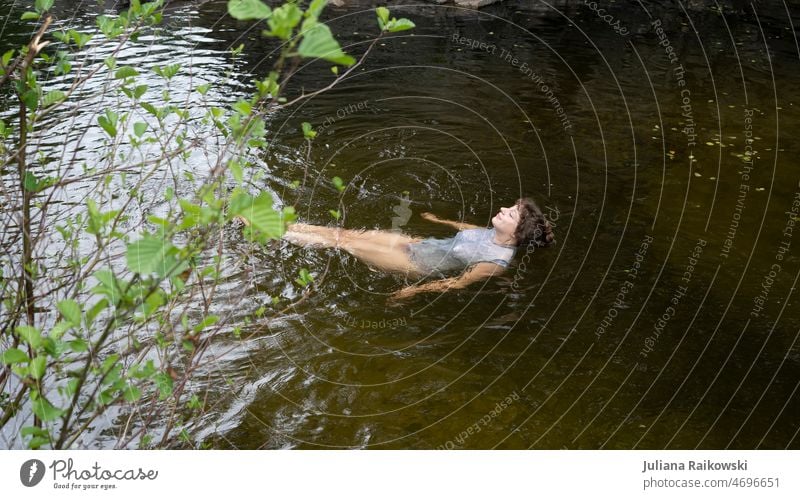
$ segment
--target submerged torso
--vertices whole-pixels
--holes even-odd
[[[409,244],[409,252],[411,259],[420,270],[425,273],[437,271],[441,273],[456,270],[462,270],[475,263],[482,262],[492,262],[504,267],[508,266],[516,251],[516,247],[508,245],[501,245],[494,242],[495,229],[469,229],[460,231],[455,237],[446,239],[427,238],[421,241]]]

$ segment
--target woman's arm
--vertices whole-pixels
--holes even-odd
[[[421,214],[420,216],[425,219],[430,221],[439,223],[453,227],[459,230],[479,228],[484,228],[479,226],[463,222],[459,222],[442,219],[439,218],[435,215],[426,212]]]
[[[430,292],[443,292],[452,289],[462,289],[475,282],[486,279],[500,273],[504,270],[504,266],[489,262],[480,262],[471,267],[460,276],[451,278],[434,281],[419,285],[413,285],[402,289],[392,294],[389,299],[394,300],[406,299],[419,293]]]

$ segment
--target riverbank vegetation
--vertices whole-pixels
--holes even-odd
[[[358,59],[344,52],[322,17],[326,0],[289,1],[274,10],[259,0],[229,0],[228,13],[249,28],[255,24],[263,35],[281,43],[275,64],[267,74],[253,82],[251,96],[233,101],[227,106],[200,105],[215,83],[194,81],[188,89],[176,84],[177,77],[192,70],[177,64],[149,67],[126,65],[122,56],[127,46],[158,38],[165,1],[131,1],[129,9],[114,15],[98,15],[94,32],[77,31],[53,20],[53,0],[39,0],[22,18],[39,24],[29,44],[4,53],[0,61],[0,87],[7,95],[0,124],[1,196],[0,277],[0,428],[9,448],[94,448],[100,430],[114,436],[101,446],[152,448],[191,445],[190,421],[203,415],[204,395],[195,389],[194,376],[208,364],[208,351],[220,336],[237,339],[243,332],[224,314],[214,313],[215,294],[228,264],[223,235],[237,216],[245,219],[244,238],[261,245],[280,237],[295,216],[293,206],[276,207],[271,195],[253,188],[258,172],[257,154],[271,145],[267,116],[333,88],[364,61],[378,40],[390,33],[414,28],[412,21],[393,18],[385,7],[376,9],[377,34]],[[325,61],[331,83],[314,91],[288,92],[301,61]],[[99,87],[103,98],[92,123],[76,123],[70,110],[83,106]],[[246,319],[254,322],[287,312],[293,305],[276,299],[270,309],[259,308]],[[86,141],[99,136],[102,146],[94,163],[77,160]],[[305,269],[289,285],[298,286],[299,301],[314,288],[311,274]],[[208,169],[200,172],[180,167],[195,153],[208,157]],[[158,91],[141,81],[144,72],[153,72],[162,82]],[[69,138],[57,149],[47,146],[57,129]],[[306,123],[301,131],[311,148],[316,132]],[[58,113],[60,124],[47,120]]]

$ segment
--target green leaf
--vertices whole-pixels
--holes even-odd
[[[30,366],[29,370],[31,377],[37,380],[41,379],[44,375],[46,370],[46,362],[47,358],[44,356],[38,356],[30,360]]]
[[[255,199],[245,192],[237,190],[232,197],[230,205],[230,212],[231,216],[240,215],[250,223],[250,228],[256,230],[268,238],[279,239],[285,231],[285,224],[295,218],[291,212],[288,217],[286,211],[282,213],[273,209],[271,196],[265,192],[261,194]]]
[[[340,212],[337,210],[330,209],[329,212],[336,220],[339,220],[341,216]]]
[[[313,130],[311,124],[307,122],[303,122],[302,124],[302,128],[304,135],[306,139],[313,139],[317,136],[317,132]]]
[[[102,229],[99,210],[95,201],[91,198],[87,200],[87,208],[89,219],[87,226],[87,232],[91,234],[99,234],[100,230]]]
[[[146,102],[139,103],[141,104],[139,105],[145,110],[152,115],[158,118],[160,117],[160,115],[159,111],[156,107],[151,104]]]
[[[379,19],[383,21],[384,24],[388,22],[389,21],[390,11],[385,7],[380,7],[376,8],[376,13]]]
[[[158,225],[166,229],[173,223],[166,219],[153,215],[149,215],[147,218],[148,221],[156,225]]]
[[[387,25],[390,21],[389,20],[390,12],[387,8],[383,7],[377,7],[376,10],[378,24],[381,31],[385,31],[387,29]]]
[[[41,345],[42,341],[40,330],[36,328],[31,326],[17,326],[16,331],[22,341],[31,346],[35,350]]]
[[[48,445],[52,443],[52,438],[48,429],[31,426],[29,427],[23,427],[20,431],[20,435],[23,437],[31,437],[27,444],[29,448],[34,450],[40,448],[45,445]]]
[[[99,28],[107,38],[112,39],[120,35],[125,30],[121,25],[124,20],[117,18],[113,18],[103,15],[97,17],[96,23]]]
[[[52,338],[46,336],[43,340],[43,344],[42,348],[48,355],[54,358],[58,358],[66,349],[66,343],[58,342]]]
[[[143,315],[146,318],[152,316],[166,301],[166,295],[164,291],[159,288],[147,297],[141,307]]]
[[[13,49],[6,52],[5,52],[0,60],[1,61],[3,66],[8,66],[10,62],[14,55],[14,51]]]
[[[328,0],[313,0],[310,4],[305,14],[309,18],[313,19],[317,19],[328,2]]]
[[[79,381],[79,379],[75,378],[71,378],[67,383],[66,390],[66,394],[68,398],[73,396],[77,388]]]
[[[295,27],[297,26],[302,18],[302,12],[294,3],[287,3],[279,8],[273,10],[272,15],[268,20],[268,24],[270,28],[268,35],[277,37],[283,40],[288,40],[291,36]]]
[[[27,355],[19,349],[15,348],[10,348],[2,353],[0,356],[0,360],[1,360],[3,364],[13,364],[26,362],[29,360]]]
[[[23,185],[26,191],[33,192],[38,192],[54,184],[56,180],[54,177],[38,177],[30,171],[26,171],[25,174]]]
[[[118,69],[115,73],[114,78],[117,79],[121,79],[138,76],[139,72],[134,68],[130,66],[123,66]]]
[[[24,179],[23,184],[24,189],[29,192],[37,192],[39,189],[39,180],[34,173],[26,170]]]
[[[131,384],[127,384],[123,391],[123,396],[124,400],[130,403],[137,401],[141,396],[141,390],[137,387]]]
[[[116,365],[120,358],[120,354],[112,354],[103,361],[101,369],[102,373],[108,373]],[[106,384],[108,381],[106,378]]]
[[[66,44],[68,44],[70,39],[69,34],[63,31],[57,31],[52,33],[52,36],[56,39]]]
[[[107,269],[102,269],[95,272],[92,276],[100,282],[96,287],[92,289],[92,293],[106,295],[111,302],[116,304],[122,297],[122,290],[119,281],[111,271]]]
[[[105,298],[103,298],[93,305],[91,309],[87,312],[86,317],[87,327],[91,326],[98,314],[108,307],[109,303]]]
[[[35,3],[35,9],[39,12],[44,12],[49,11],[52,7],[54,3],[54,0],[36,0]]]
[[[28,443],[28,447],[32,450],[36,450],[40,448],[45,445],[51,444],[51,439],[47,437],[32,437]]]
[[[57,306],[58,310],[61,312],[62,316],[74,326],[79,327],[81,323],[81,309],[77,302],[71,299],[66,299],[59,302]]]
[[[346,189],[341,178],[337,176],[336,176],[331,179],[332,183],[337,190],[337,191],[341,192],[345,190]]]
[[[137,137],[142,137],[143,135],[146,131],[148,127],[147,123],[141,122],[138,122],[134,123],[134,132]]]
[[[138,379],[149,378],[153,376],[156,372],[156,370],[152,359],[149,359],[144,366],[137,366],[131,370],[133,377]]]
[[[50,432],[46,429],[31,426],[33,427],[23,427],[20,431],[20,436],[24,437],[29,436],[48,437]]]
[[[128,245],[126,255],[128,268],[133,272],[141,274],[150,274],[156,272],[163,276],[175,262],[175,248],[165,240],[151,235],[146,235],[141,239]]]
[[[160,76],[170,81],[181,69],[181,65],[176,63],[163,67],[159,66],[155,66],[151,69]]]
[[[82,339],[75,339],[77,340],[72,340],[68,342],[68,346],[71,351],[75,353],[80,353],[84,352],[88,350],[88,345],[86,341]]]
[[[240,100],[232,106],[234,110],[245,116],[249,116],[252,111],[252,106],[249,102],[244,100]]]
[[[269,18],[272,13],[271,8],[259,0],[228,0],[228,14],[238,20],[260,20]]]
[[[100,234],[105,226],[119,214],[119,210],[112,210],[105,212],[100,212],[95,201],[92,199],[87,199],[87,208],[89,219],[87,226],[87,232],[91,234]]]
[[[183,219],[179,227],[182,230],[188,229],[198,224],[201,213],[201,207],[186,200],[180,199],[179,203],[183,212]]]
[[[212,85],[209,83],[205,84],[203,84],[196,87],[196,90],[202,95],[206,95]]]
[[[111,403],[115,398],[114,394],[116,390],[112,389],[107,389],[98,394],[97,399],[98,403],[102,406],[105,406]]]
[[[42,15],[36,12],[28,11],[26,12],[25,12],[21,15],[20,20],[38,20],[41,16]]]
[[[141,98],[147,91],[149,86],[145,85],[139,85],[135,87],[133,94],[134,98],[137,99]]]
[[[64,75],[68,74],[71,70],[72,66],[66,57],[61,57],[57,62],[54,74],[58,76],[59,75]]]
[[[264,147],[267,143],[262,139],[266,134],[266,127],[263,119],[257,117],[251,120],[245,131],[245,136],[249,136],[248,145],[252,147]]]
[[[196,394],[193,394],[191,398],[186,404],[187,408],[192,409],[198,409],[202,406],[201,405],[199,398]]]
[[[210,315],[205,317],[203,321],[196,325],[193,329],[194,332],[198,333],[210,326],[218,322],[220,317],[216,315]]]
[[[171,278],[171,284],[173,285],[174,293],[180,294],[184,288],[185,287],[185,283],[183,279],[182,280],[180,276],[175,276]]]
[[[356,62],[354,58],[344,53],[339,44],[335,39],[327,25],[322,23],[318,23],[303,32],[303,38],[298,48],[298,54],[305,58],[322,58],[339,65],[351,66]]]
[[[415,28],[415,24],[411,21],[405,18],[403,18],[398,20],[394,19],[386,25],[386,29],[390,32],[397,32],[411,29]]]
[[[53,91],[48,93],[44,96],[42,100],[41,107],[45,108],[62,101],[66,99],[66,94],[61,91]]]
[[[21,98],[26,107],[30,110],[35,110],[38,108],[39,96],[37,91],[32,89],[25,92],[21,95]]]
[[[173,380],[167,373],[161,372],[154,377],[154,381],[159,391],[159,396],[160,400],[164,400],[172,394],[173,390]]]
[[[241,164],[238,160],[233,159],[229,161],[228,166],[232,173],[237,183],[241,184],[243,180],[243,172]]]
[[[307,269],[303,268],[299,272],[299,277],[295,281],[300,285],[304,287],[313,282],[313,276],[309,273]]]
[[[69,30],[68,33],[70,37],[75,43],[80,50],[92,39],[93,35],[86,33],[82,33],[75,30]]]
[[[117,125],[119,117],[117,113],[107,109],[105,112],[105,114],[98,117],[98,123],[103,129],[111,138],[116,137],[117,133]]]
[[[58,321],[48,333],[48,337],[54,340],[60,339],[68,330],[72,328],[72,323],[65,321]]]
[[[87,211],[89,212],[89,222],[86,227],[86,231],[90,234],[100,234],[110,221],[114,219],[119,214],[119,210],[113,210],[105,211],[101,213],[93,199],[88,199],[86,202]],[[110,181],[111,177],[105,177]]]
[[[279,74],[273,71],[269,75],[267,78],[261,81],[255,81],[256,85],[259,91],[259,95],[264,96],[268,95],[273,96],[280,94],[280,85],[278,84]]]
[[[50,402],[43,398],[39,397],[32,402],[32,409],[35,415],[43,422],[48,422],[57,419],[62,415],[63,411],[53,406]]]

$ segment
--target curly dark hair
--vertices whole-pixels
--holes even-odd
[[[542,212],[531,198],[525,197],[517,200],[515,204],[518,208],[520,215],[520,220],[515,231],[515,236],[518,247],[526,246],[532,244],[538,247],[544,247],[552,245],[555,241],[551,225]]]

